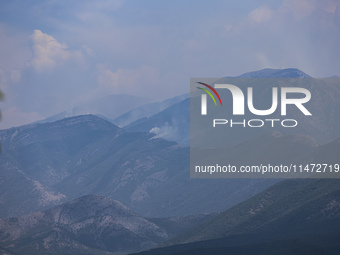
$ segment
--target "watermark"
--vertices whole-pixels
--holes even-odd
[[[190,169],[191,177],[198,178],[340,178],[340,171],[298,171],[298,166],[307,165],[313,161],[317,165],[339,166],[337,157],[325,157],[328,144],[340,137],[339,122],[331,115],[340,105],[335,97],[340,94],[340,79],[284,78],[224,78],[218,79],[192,78],[190,86]],[[293,170],[287,166],[295,166]]]

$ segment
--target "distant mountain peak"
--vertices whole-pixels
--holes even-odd
[[[90,101],[66,110],[51,116],[45,119],[32,122],[35,123],[44,123],[51,122],[63,119],[68,117],[87,114],[92,114],[104,116],[109,119],[113,119],[135,108],[150,102],[150,99],[124,94],[117,94],[113,95],[108,95],[104,97]]]
[[[97,120],[103,120],[103,119],[96,115],[92,114],[85,114],[81,115],[73,116],[63,118],[63,119],[55,121],[55,122],[59,121],[76,120],[82,121]]]
[[[91,122],[95,123],[99,125],[100,124],[110,126],[114,126],[117,128],[118,128],[117,126],[110,122],[96,115],[91,114],[88,114],[84,115],[80,115],[69,117],[67,117],[63,119],[55,121],[54,123],[61,123],[64,125],[72,125],[80,123],[91,123]]]
[[[296,68],[276,69],[266,68],[261,70],[250,72],[245,73],[239,76],[236,77],[238,78],[311,78],[311,76]]]
[[[79,116],[70,117],[53,122],[32,124],[16,127],[0,131],[0,140],[2,140],[3,145],[7,147],[12,145],[9,144],[15,144],[18,146],[27,146],[30,144],[34,144],[49,143],[53,141],[66,141],[64,150],[67,148],[80,149],[87,144],[107,134],[119,135],[125,132],[124,131],[112,123],[105,120],[95,115],[77,115]],[[4,145],[8,141],[9,145]]]

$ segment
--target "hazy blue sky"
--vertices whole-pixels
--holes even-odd
[[[58,0],[42,1],[28,1],[0,0],[0,88],[5,94],[6,100],[0,103],[3,115],[0,128],[23,124],[49,116],[84,102],[110,94],[119,94],[124,93],[162,99],[188,92],[190,77],[219,77],[239,74],[264,68],[279,68],[296,67],[310,75],[317,77],[340,75],[340,0],[209,0],[204,1],[194,0],[130,0],[62,1]]]

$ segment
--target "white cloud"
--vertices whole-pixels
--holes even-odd
[[[313,12],[316,8],[316,5],[317,1],[311,0],[298,0],[300,1],[292,0],[283,0],[282,4],[280,7],[279,11],[284,14],[293,14],[293,16],[297,19],[305,18],[306,17],[313,13]]]
[[[41,30],[34,30],[33,35],[32,33],[31,39],[33,43],[33,58],[30,63],[36,71],[50,70],[58,66],[64,64],[68,60],[72,58],[80,60],[84,57],[80,51],[72,51],[68,50],[68,46],[66,44],[60,43],[52,36],[42,32]]]
[[[259,24],[270,21],[272,19],[274,11],[267,6],[262,6],[250,12],[248,16],[249,16],[250,21],[255,23],[258,24]]]
[[[53,68],[58,64],[60,64],[69,58],[70,54],[67,50],[67,46],[58,42],[55,38],[47,34],[46,34],[39,30],[34,30],[33,34],[32,34],[31,38],[33,42],[33,58],[31,62],[32,66],[38,71],[43,71],[41,70]]]
[[[280,18],[282,23],[286,19],[291,19],[292,17],[297,20],[300,20],[309,16],[313,14],[317,11],[322,11],[329,14],[334,14],[338,5],[340,5],[340,1],[338,0],[282,0],[282,4],[276,9],[272,9],[266,5],[259,7],[250,12],[248,15],[249,20],[253,23],[258,24],[264,23],[272,20],[273,18],[278,17]]]
[[[340,0],[298,0],[300,1],[292,0],[283,0],[281,5],[275,13],[275,15],[292,15],[295,19],[299,20],[307,17],[321,11],[322,12],[333,15],[336,11],[336,7],[340,5]],[[313,18],[322,21],[322,17],[318,16]]]

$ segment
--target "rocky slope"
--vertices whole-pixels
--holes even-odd
[[[0,219],[0,239],[2,245],[21,254],[97,254],[96,252],[124,253],[141,250],[151,247],[165,240],[168,236],[166,232],[155,224],[145,219],[131,211],[119,202],[106,198],[92,195],[88,195],[45,211],[30,214],[14,218]]]
[[[340,246],[337,241],[340,237],[340,180],[324,179],[295,179],[281,182],[248,200],[218,215],[214,218],[169,242],[169,246],[140,253],[144,255],[160,254],[227,254],[250,254],[273,254],[338,254]]]

